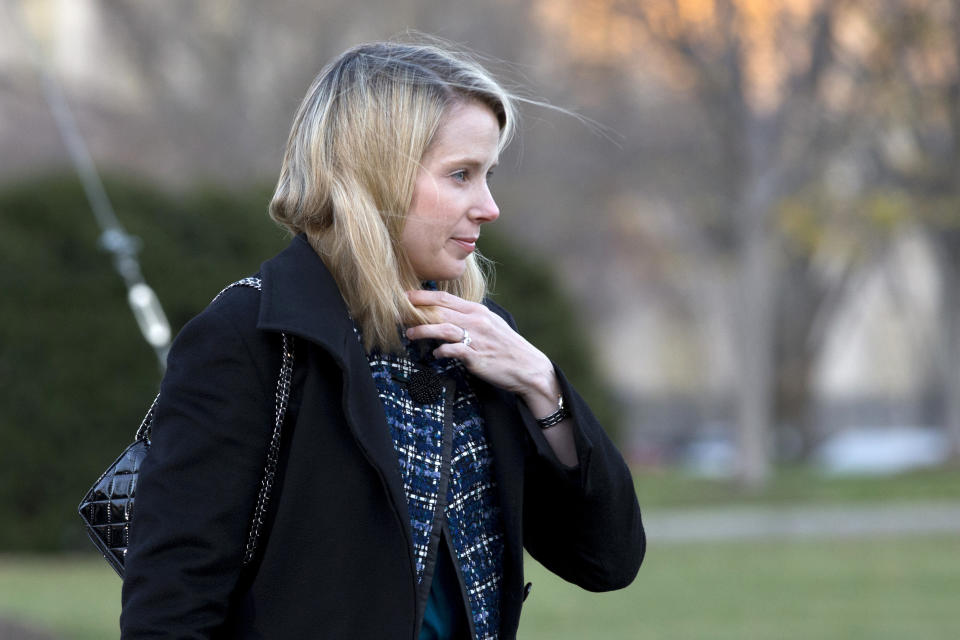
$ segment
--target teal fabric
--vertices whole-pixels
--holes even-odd
[[[460,586],[451,558],[447,540],[444,536],[438,550],[436,566],[426,609],[418,640],[456,640],[470,638]]]

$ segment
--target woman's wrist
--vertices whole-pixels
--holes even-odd
[[[561,390],[559,382],[551,364],[550,368],[534,377],[527,388],[521,395],[532,415],[537,419],[541,419],[551,415],[558,409],[558,399],[561,395]]]
[[[579,462],[570,421],[565,416],[549,426],[544,426],[543,419],[552,417],[558,410],[562,390],[552,362],[543,355],[544,363],[538,373],[530,377],[527,387],[519,395],[526,404],[532,415],[537,421],[546,440],[559,461],[568,468],[575,468]]]

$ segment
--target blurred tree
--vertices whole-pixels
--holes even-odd
[[[901,200],[871,191],[862,195],[849,185],[832,187],[829,177],[788,195],[777,205],[775,216],[781,241],[783,290],[778,297],[775,340],[776,384],[775,403],[781,454],[789,461],[806,461],[829,432],[816,419],[813,379],[818,359],[825,350],[838,312],[861,281],[860,277],[879,267],[888,256],[896,229],[884,221],[884,212],[898,208]],[[843,161],[834,160],[826,172],[844,174]]]
[[[945,422],[950,432],[954,457],[960,457],[960,7],[952,0],[915,0],[911,2],[888,0],[878,3],[861,3],[857,17],[871,35],[857,53],[882,99],[867,105],[859,125],[873,132],[872,158],[880,170],[879,182],[883,187],[896,189],[907,205],[897,209],[891,221],[919,226],[934,245],[941,275],[942,319],[939,354],[939,394],[945,407]]]
[[[737,394],[739,477],[746,486],[758,486],[767,478],[777,372],[775,361],[777,303],[785,295],[795,302],[797,290],[784,278],[792,273],[780,267],[781,248],[776,205],[816,177],[827,154],[845,141],[844,126],[853,113],[828,99],[829,84],[834,78],[850,76],[833,33],[844,4],[810,0],[653,0],[646,2],[603,0],[581,3],[570,0],[544,0],[539,3],[545,20],[566,36],[574,55],[598,64],[659,77],[666,85],[694,96],[716,151],[715,175],[697,187],[712,191],[722,204],[692,228],[704,237],[693,244],[722,252],[731,247],[736,255],[735,288],[731,305],[738,364]],[[793,357],[801,389],[807,389],[810,356]],[[804,299],[808,308],[815,309],[820,302],[834,299],[817,286]],[[808,349],[808,341],[791,338],[780,343]],[[811,282],[801,264],[795,268],[799,282]],[[809,322],[798,322],[801,331],[809,330]],[[805,406],[809,403],[793,401],[792,405]]]

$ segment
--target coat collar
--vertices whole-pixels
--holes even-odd
[[[300,336],[327,348],[331,353],[342,356],[347,338],[354,338],[353,326],[345,302],[331,273],[309,243],[304,234],[297,235],[287,248],[279,254],[261,265],[262,290],[257,328],[268,331],[281,331]]]

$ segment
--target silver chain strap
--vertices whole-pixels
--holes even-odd
[[[243,559],[243,565],[249,564],[254,557],[261,529],[264,523],[265,515],[271,494],[278,463],[282,428],[290,395],[294,354],[293,349],[293,340],[288,337],[286,333],[282,333],[283,345],[283,358],[275,396],[276,401],[275,420],[275,425],[268,449],[266,466],[253,516]]]
[[[267,508],[275,479],[279,456],[282,428],[290,396],[294,355],[293,340],[285,333],[281,333],[282,341],[282,361],[275,396],[275,424],[269,444],[264,472],[253,515],[242,562],[245,567],[254,558],[261,530],[264,524]],[[159,393],[148,410],[136,434],[136,440],[149,442],[156,408],[159,398]],[[229,289],[238,286],[246,286],[261,290],[261,282],[259,278],[247,277],[228,285],[215,296],[214,301]]]
[[[136,441],[145,441],[149,442],[155,410],[159,399],[159,393],[158,393],[144,417],[139,428],[138,429],[135,438]]]

